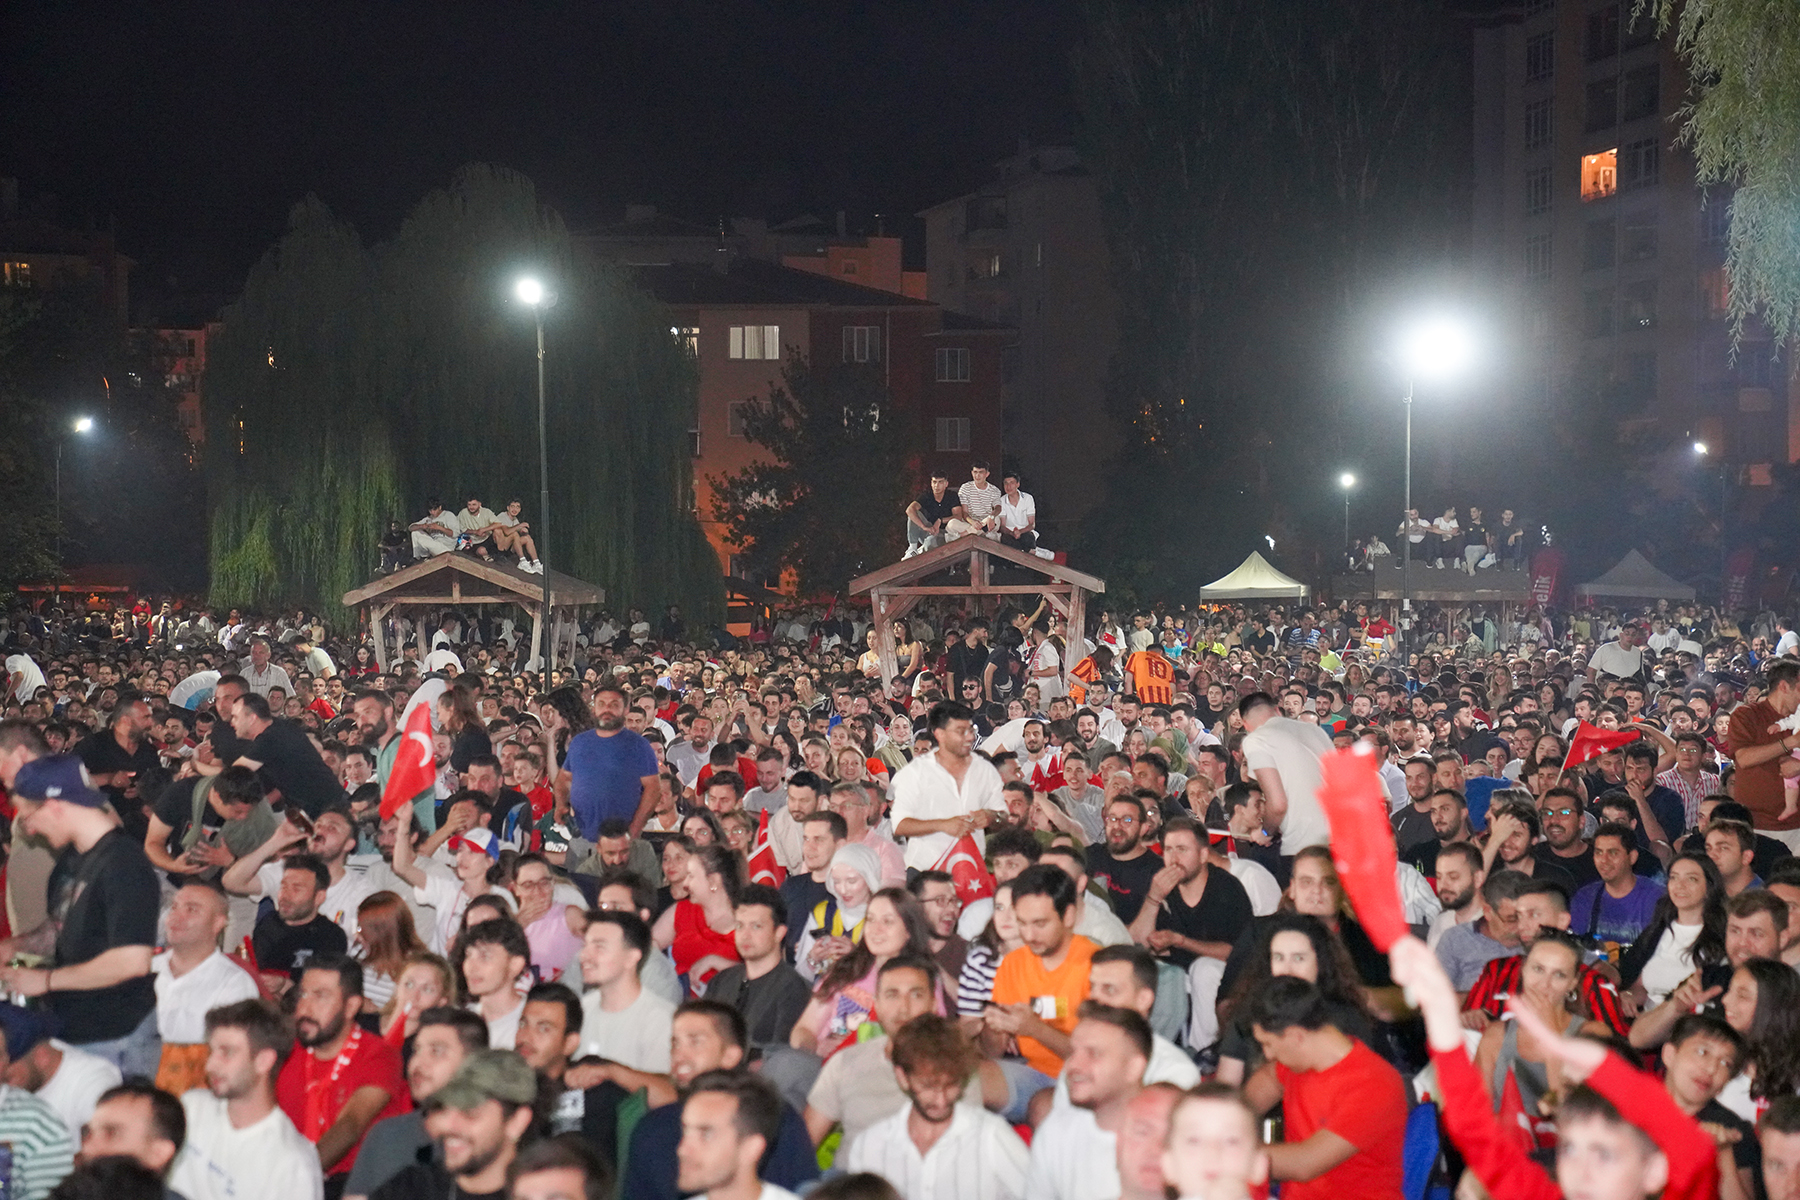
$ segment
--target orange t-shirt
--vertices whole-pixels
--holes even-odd
[[[1100,671],[1092,656],[1087,656],[1080,660],[1069,672],[1072,681],[1077,680],[1082,682],[1070,682],[1068,690],[1072,703],[1078,707],[1085,703],[1086,685],[1095,682],[1100,676]]]
[[[1142,704],[1170,705],[1173,701],[1174,669],[1168,658],[1158,650],[1146,650],[1133,653],[1127,660],[1125,669],[1133,676],[1137,696]]]
[[[1040,958],[1024,946],[1004,956],[996,974],[991,1000],[995,1005],[1029,1002],[1038,1016],[1058,1032],[1069,1034],[1076,1023],[1078,1009],[1089,993],[1089,972],[1096,945],[1082,935],[1072,935],[1069,950],[1062,964],[1053,971],[1046,971]],[[1022,1036],[1018,1040],[1021,1053],[1031,1067],[1053,1078],[1060,1074],[1064,1060],[1036,1039]]]

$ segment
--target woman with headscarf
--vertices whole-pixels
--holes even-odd
[[[860,942],[868,901],[881,888],[881,867],[879,858],[870,847],[855,843],[845,843],[837,849],[828,867],[826,885],[830,897],[819,902],[805,918],[804,928],[796,947],[796,970],[811,984],[834,963],[848,954]]]

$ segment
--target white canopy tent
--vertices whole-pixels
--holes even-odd
[[[1688,601],[1695,599],[1695,590],[1655,567],[1633,548],[1620,562],[1598,579],[1578,586],[1577,593],[1582,596],[1600,598]]]
[[[1310,591],[1308,586],[1295,580],[1276,569],[1258,552],[1253,551],[1238,567],[1227,575],[1198,589],[1201,602],[1241,599],[1306,599]]]

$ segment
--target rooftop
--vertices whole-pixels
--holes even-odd
[[[712,265],[676,262],[638,266],[632,270],[637,283],[663,303],[673,306],[719,305],[869,308],[931,308],[933,303],[844,282],[836,277],[788,268],[761,260],[733,256],[723,272]]]

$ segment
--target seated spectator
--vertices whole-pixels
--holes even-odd
[[[998,508],[1000,539],[1002,546],[1022,552],[1029,552],[1037,547],[1036,532],[1037,517],[1034,500],[1031,494],[1021,492],[1019,476],[1014,471],[1003,474],[1003,493]]]
[[[1535,880],[1521,892],[1516,903],[1516,930],[1524,954],[1496,958],[1485,965],[1465,999],[1466,1024],[1481,1029],[1502,1016],[1508,1000],[1517,996],[1526,973],[1528,951],[1542,935],[1566,934],[1571,919],[1567,896],[1559,882],[1545,879]],[[1578,953],[1574,974],[1582,1014],[1600,1022],[1623,1037],[1632,1028],[1624,1013],[1616,987],[1608,976],[1580,960]]]
[[[154,1174],[159,1181],[166,1179],[186,1140],[186,1118],[178,1098],[142,1079],[136,1079],[115,1086],[102,1094],[82,1132],[77,1161],[91,1161],[108,1157],[130,1158]],[[168,1193],[158,1191],[159,1198]]]
[[[744,860],[722,844],[699,845],[687,860],[685,872],[686,898],[676,901],[659,917],[653,931],[655,946],[670,950],[677,974],[687,979],[689,991],[698,994],[718,971],[736,961],[734,905],[746,882]]]
[[[957,982],[957,1011],[961,1017],[980,1017],[991,998],[995,978],[1001,959],[1023,945],[1012,908],[1012,884],[1006,881],[997,885],[992,900],[992,914],[987,926],[969,944],[969,950]]]
[[[481,1016],[488,1026],[488,1046],[498,1049],[512,1049],[524,1004],[516,983],[529,969],[529,948],[524,931],[506,915],[468,925],[457,940],[461,972],[466,988],[466,1006]]]
[[[866,846],[846,842],[838,844],[826,872],[827,899],[817,902],[803,919],[804,928],[795,947],[796,970],[809,982],[815,981],[860,944],[869,901],[880,889],[880,863],[874,852]],[[820,819],[808,819],[808,835],[822,852],[826,832]]]
[[[1721,1140],[1719,1168],[1722,1195],[1729,1195],[1730,1181],[1736,1181],[1739,1197],[1756,1197],[1761,1159],[1754,1125],[1717,1102],[1718,1095],[1736,1075],[1748,1053],[1742,1036],[1723,1020],[1707,1015],[1689,1014],[1681,1018],[1661,1052],[1665,1086],[1670,1098],[1685,1115],[1735,1136],[1735,1140]]]
[[[955,514],[956,505],[949,493],[947,476],[933,472],[929,482],[929,489],[910,502],[905,510],[907,543],[906,557],[943,545],[948,538],[947,527]]]
[[[1223,1200],[1248,1200],[1265,1186],[1269,1170],[1268,1156],[1262,1144],[1258,1118],[1238,1090],[1221,1083],[1205,1083],[1187,1092],[1173,1107],[1166,1147],[1159,1159],[1164,1177],[1179,1196],[1215,1196]]]
[[[349,943],[342,928],[319,911],[330,883],[326,866],[313,855],[302,854],[289,857],[283,865],[274,908],[257,923],[252,941],[263,986],[277,998],[291,987],[306,964],[314,958],[343,956]]]
[[[1625,949],[1651,924],[1664,890],[1634,870],[1638,854],[1632,830],[1618,824],[1605,824],[1596,831],[1592,844],[1592,861],[1599,878],[1578,891],[1571,900],[1572,934]]]
[[[589,989],[582,999],[584,1016],[579,1058],[597,1057],[607,1062],[592,1079],[587,1068],[579,1067],[580,1077],[571,1072],[571,1085],[586,1089],[607,1078],[629,1092],[650,1084],[649,1076],[668,1076],[670,1024],[675,1005],[642,986],[641,968],[651,952],[650,930],[637,913],[597,910],[589,914],[581,953],[583,985]]]
[[[1729,977],[1718,973],[1726,967],[1725,937],[1727,924],[1724,893],[1715,865],[1704,853],[1683,850],[1669,864],[1666,892],[1657,900],[1650,922],[1619,959],[1620,984],[1631,992],[1641,1013],[1658,1007],[1691,975],[1713,973],[1708,984],[1722,984]]]
[[[1024,1119],[1031,1096],[1053,1085],[1068,1053],[1076,1011],[1087,997],[1094,943],[1075,933],[1075,884],[1062,869],[1038,863],[1013,880],[1013,910],[1024,945],[1003,958],[995,979],[991,1006],[983,1014],[982,1043],[989,1057],[998,1059],[1008,1082],[1008,1099],[1002,1114],[1015,1123]],[[1050,1010],[1041,998],[1055,997],[1054,1016],[1039,1015]]]
[[[257,982],[250,972],[220,952],[219,941],[229,921],[226,899],[216,886],[194,883],[178,889],[168,904],[165,919],[164,949],[152,961],[161,1052],[156,1078],[157,1085],[178,1096],[193,1087],[205,1087],[205,1014],[214,1008],[259,996]]]
[[[1299,978],[1315,986],[1323,999],[1334,1027],[1368,1045],[1373,1039],[1375,1023],[1365,1004],[1354,967],[1341,943],[1318,918],[1302,914],[1278,914],[1261,930],[1258,949],[1221,1006],[1232,1015],[1223,1025],[1216,1079],[1233,1086],[1242,1086],[1266,1061],[1250,1026],[1254,1000],[1273,978]]]
[[[531,1143],[520,1150],[508,1171],[508,1200],[573,1200],[578,1197],[594,1200],[611,1195],[617,1173],[611,1161],[600,1153],[592,1139],[572,1133],[562,1133],[547,1139]]]
[[[961,902],[953,877],[941,870],[920,871],[908,884],[908,890],[920,901],[932,930],[931,944],[933,953],[947,977],[954,980],[960,977],[968,949],[968,942],[955,931],[961,910]]]
[[[737,925],[735,943],[741,962],[722,970],[708,987],[708,997],[737,1009],[745,1020],[751,1046],[760,1053],[773,1046],[787,1045],[794,1026],[810,1002],[811,988],[781,954],[790,918],[781,893],[764,884],[747,885],[736,906]]]
[[[920,904],[903,889],[889,888],[876,893],[869,902],[862,940],[821,976],[812,998],[791,1031],[790,1047],[823,1059],[856,1034],[859,1027],[869,1018],[876,1000],[876,983],[881,966],[901,953],[930,954],[930,929]],[[937,1010],[947,1010],[941,976],[935,980]]]
[[[532,1128],[539,1088],[538,1075],[513,1051],[486,1049],[470,1052],[453,1075],[428,1101],[424,1124],[439,1152],[427,1160],[408,1165],[371,1194],[371,1200],[423,1200],[427,1198],[500,1196],[521,1142]]]
[[[836,898],[830,890],[829,875],[837,849],[843,844],[846,827],[841,816],[831,811],[816,811],[805,816],[801,824],[801,846],[799,860],[779,889],[791,915],[784,950],[799,967],[811,957],[810,948],[801,951],[800,944],[807,929],[812,927],[814,910],[823,905],[821,917],[826,919],[836,910]],[[862,877],[870,895],[879,888],[879,867],[872,877]],[[822,919],[819,928],[830,930]]]
[[[4,1075],[9,1086],[31,1092],[51,1107],[65,1121],[72,1142],[78,1142],[100,1096],[123,1081],[119,1069],[105,1059],[76,1049],[50,1036],[50,1023],[39,1013],[12,1005],[0,1006],[0,1032],[10,1064]]]
[[[1517,901],[1531,882],[1530,877],[1510,870],[1486,872],[1480,893],[1483,915],[1476,921],[1460,923],[1444,931],[1434,951],[1460,994],[1473,987],[1488,962],[1520,952],[1517,930]]]
[[[542,573],[542,564],[539,560],[534,540],[531,536],[529,523],[521,520],[522,501],[515,499],[509,501],[501,513],[496,515],[493,524],[493,542],[499,552],[517,556],[519,570],[528,573]]]
[[[1541,929],[1530,939],[1508,1007],[1516,1015],[1521,1006],[1529,1007],[1542,1024],[1571,1037],[1581,1035],[1605,1038],[1611,1031],[1606,1023],[1587,1019],[1581,1012],[1572,1010],[1570,1001],[1582,962],[1580,946],[1562,930]],[[1516,1083],[1526,1114],[1544,1112],[1540,1104],[1551,1088],[1545,1061],[1531,1057],[1535,1048],[1520,1042],[1518,1021],[1495,1021],[1486,1026],[1475,1054],[1476,1069],[1487,1079],[1502,1079],[1509,1075]],[[1502,1097],[1495,1096],[1496,1112]]]
[[[413,1106],[411,1110],[376,1122],[369,1130],[344,1188],[346,1198],[366,1197],[417,1159],[433,1142],[424,1125],[425,1102],[452,1078],[468,1055],[487,1048],[487,1025],[477,1014],[454,1007],[434,1007],[420,1013],[410,1056],[406,1059],[406,1077]]]
[[[414,560],[426,559],[455,550],[459,529],[455,515],[446,511],[439,500],[432,498],[427,503],[427,515],[410,526],[412,554]]]
[[[548,982],[559,979],[581,949],[587,918],[579,908],[556,900],[556,880],[548,861],[539,854],[527,852],[518,859],[514,869],[512,890],[518,902],[517,920],[524,930],[531,949],[531,964],[540,980]]]
[[[1154,1044],[1148,1023],[1138,1012],[1089,1001],[1080,1004],[1069,1040],[1069,1107],[1051,1110],[1033,1136],[1026,1195],[1061,1200],[1093,1200],[1121,1195],[1123,1188],[1117,1165],[1117,1139],[1130,1104],[1143,1089],[1142,1080]]]

